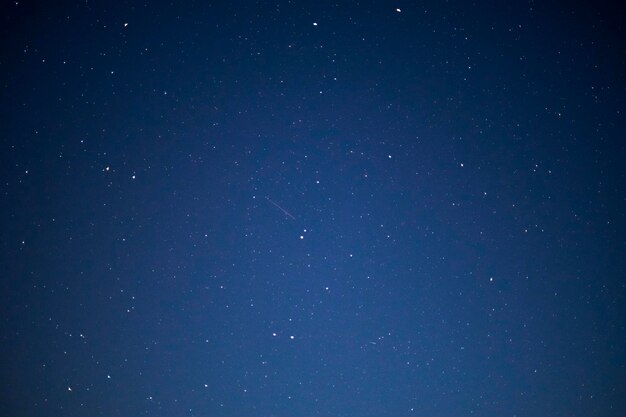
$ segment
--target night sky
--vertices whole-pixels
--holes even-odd
[[[605,2],[327,1],[119,2],[90,0],[71,2],[3,2],[0,14],[0,416],[412,417],[503,416],[626,416],[626,108],[626,16]]]

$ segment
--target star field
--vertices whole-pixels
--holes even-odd
[[[101,2],[4,1],[0,15],[0,154],[1,334],[0,348],[1,416],[377,416],[626,416],[626,213],[624,117],[626,98],[625,16],[619,8],[601,4],[513,2],[297,2]]]

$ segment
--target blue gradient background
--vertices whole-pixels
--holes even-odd
[[[624,103],[626,82],[624,13],[601,3],[543,2],[217,2],[19,2],[3,2],[1,15],[0,214],[1,274],[0,414],[8,416],[372,416],[625,416],[626,403]]]

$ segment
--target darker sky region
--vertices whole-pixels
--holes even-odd
[[[626,416],[626,217],[625,185],[626,21],[623,11],[609,2],[457,1],[259,1],[85,2],[4,1],[0,13],[0,378],[0,416],[409,417],[413,416],[618,417]]]

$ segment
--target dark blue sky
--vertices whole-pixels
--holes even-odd
[[[623,12],[600,3],[542,2],[225,2],[18,2],[3,2],[0,21],[0,195],[0,333],[0,414],[10,416],[333,416],[356,417],[443,416],[625,416],[626,412],[625,167],[626,37]]]

